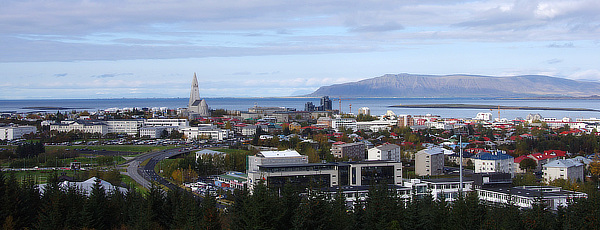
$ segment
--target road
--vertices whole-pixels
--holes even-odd
[[[144,187],[149,189],[151,186],[151,181],[155,181],[171,189],[177,187],[158,175],[154,170],[155,165],[160,161],[166,158],[184,153],[186,153],[178,151],[183,148],[176,148],[178,149],[173,149],[150,153],[139,156],[134,159],[128,163],[127,170],[124,174],[129,176],[138,183]],[[140,164],[149,159],[150,159],[148,163],[143,167],[140,167]]]

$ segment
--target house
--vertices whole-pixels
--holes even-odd
[[[368,160],[388,160],[398,162],[402,161],[401,160],[401,147],[397,145],[393,144],[386,143],[386,144],[381,145],[367,150]]]
[[[420,176],[429,175],[442,175],[444,166],[444,152],[442,148],[434,147],[418,151],[415,155],[415,173]]]
[[[8,125],[6,126],[0,126],[0,140],[13,140],[22,138],[24,135],[37,132],[37,128],[34,126],[26,126],[12,125]]]
[[[558,179],[562,179],[576,181],[584,181],[584,164],[576,160],[568,159],[558,159],[548,163],[544,165],[542,170],[543,174],[543,178],[545,182],[549,182]]]

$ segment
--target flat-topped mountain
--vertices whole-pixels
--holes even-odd
[[[583,82],[561,78],[537,75],[531,75],[504,77],[499,77],[468,75],[446,75],[442,76],[428,75],[398,74],[387,74],[382,76],[354,82],[324,86],[306,96],[359,97],[379,97],[432,98],[481,97],[587,97],[600,94],[600,83],[594,82]]]

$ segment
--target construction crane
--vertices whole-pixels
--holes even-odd
[[[498,115],[497,119],[500,120],[500,110],[504,110],[505,109],[501,109],[499,104],[497,107],[497,111]],[[491,113],[494,109],[490,109]]]
[[[336,98],[335,98],[331,100],[335,101],[337,100],[339,103],[339,111],[341,115],[342,113],[342,101],[345,100],[352,100],[350,99],[343,99],[340,97],[336,99]],[[350,114],[351,112],[351,103],[350,105]]]

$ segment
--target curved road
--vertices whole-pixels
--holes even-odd
[[[178,151],[183,148],[178,148],[176,149],[172,149],[156,152],[145,154],[137,157],[128,163],[127,170],[124,174],[129,176],[138,183],[144,187],[149,189],[151,186],[151,181],[155,181],[171,189],[178,187],[158,175],[154,170],[155,165],[160,161],[169,157],[178,155],[187,152],[182,152]],[[140,167],[141,163],[148,159],[150,159],[148,163],[144,167]]]

